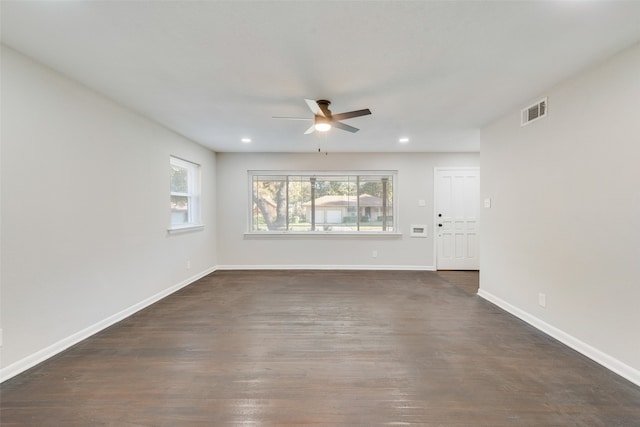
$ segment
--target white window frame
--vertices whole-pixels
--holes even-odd
[[[200,206],[201,190],[200,165],[196,163],[174,156],[170,156],[170,167],[174,166],[186,169],[187,173],[187,192],[178,192],[172,191],[170,180],[169,185],[169,200],[171,204],[171,196],[178,196],[187,197],[188,201],[187,222],[181,223],[173,223],[173,219],[170,205],[169,212],[169,231],[193,230],[203,228],[201,221],[201,211]]]
[[[326,236],[332,238],[341,237],[359,237],[395,238],[403,236],[399,229],[398,200],[398,170],[360,170],[338,171],[310,171],[288,170],[248,170],[248,196],[247,229],[245,234],[246,238],[279,237],[295,237]],[[369,177],[378,175],[391,178],[392,187],[391,210],[388,215],[392,217],[390,225],[391,231],[363,231],[359,230],[341,231],[312,230],[308,231],[273,230],[265,231],[254,231],[253,216],[254,209],[253,190],[254,176],[288,176],[297,177],[301,176],[310,177],[330,177],[334,176]]]

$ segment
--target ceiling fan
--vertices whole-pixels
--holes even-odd
[[[313,120],[314,124],[303,133],[308,134],[315,132],[313,131],[325,132],[329,130],[333,127],[354,133],[358,131],[359,129],[341,122],[343,120],[366,115],[370,115],[371,111],[367,109],[358,110],[336,114],[332,114],[328,107],[332,103],[327,100],[315,100],[305,99],[305,101],[313,113],[315,118],[278,117],[274,116],[273,118],[279,119],[302,120]]]

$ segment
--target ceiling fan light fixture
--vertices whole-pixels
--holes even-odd
[[[331,128],[331,124],[326,122],[320,122],[315,124],[315,130],[321,132],[326,132],[330,130]]]

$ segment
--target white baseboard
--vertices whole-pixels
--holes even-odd
[[[477,294],[481,297],[519,318],[543,332],[598,363],[635,384],[640,386],[640,371],[597,349],[588,344],[526,312],[496,296],[480,288]]]
[[[390,270],[399,271],[397,270],[414,271],[436,271],[435,266],[398,265],[219,265],[215,268],[218,270],[373,270],[377,271]]]
[[[203,277],[215,271],[217,267],[212,267],[164,290],[107,318],[71,335],[8,366],[0,369],[0,383],[5,381],[50,358],[85,339],[130,316]]]

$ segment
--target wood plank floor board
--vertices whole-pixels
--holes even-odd
[[[0,421],[3,426],[43,425],[49,426],[312,425],[541,426],[640,426],[640,388],[476,296],[478,272],[342,271],[219,271],[202,279],[0,386]]]

